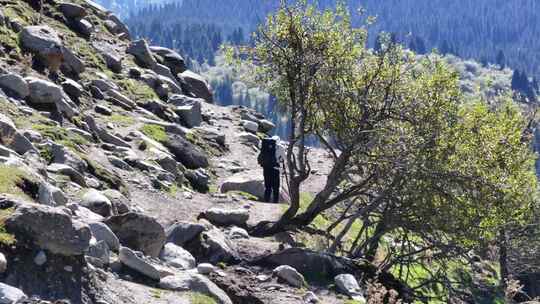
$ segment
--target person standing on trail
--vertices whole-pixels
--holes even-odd
[[[258,159],[258,163],[263,167],[264,183],[265,189],[264,202],[271,202],[271,196],[273,203],[279,203],[280,191],[280,166],[284,160],[285,154],[283,146],[279,142],[279,136],[275,136],[270,138],[266,138],[262,140],[261,149]]]

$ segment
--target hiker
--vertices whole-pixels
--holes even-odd
[[[262,140],[261,151],[258,157],[258,162],[263,168],[265,192],[264,199],[265,202],[271,202],[270,198],[272,197],[272,203],[279,203],[280,189],[280,166],[284,160],[285,154],[283,146],[279,142],[279,136],[275,136],[270,138],[266,138]]]

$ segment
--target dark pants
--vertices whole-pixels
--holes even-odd
[[[271,194],[273,197],[273,203],[279,203],[280,185],[280,173],[278,169],[271,167],[269,168],[263,168],[264,179],[265,189],[265,202],[270,202]]]

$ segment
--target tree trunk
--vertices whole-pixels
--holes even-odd
[[[375,229],[373,237],[370,241],[366,253],[365,259],[372,263],[373,263],[376,257],[379,248],[380,242],[381,239],[385,232],[386,228],[386,224],[384,218],[377,224],[377,225]]]
[[[501,277],[501,282],[503,289],[506,289],[507,285],[507,281],[509,278],[508,256],[507,247],[507,237],[505,229],[501,229],[499,233],[499,239],[498,243],[499,247],[499,262]]]

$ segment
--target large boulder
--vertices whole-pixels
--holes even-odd
[[[131,269],[136,271],[141,274],[154,280],[159,281],[161,277],[159,270],[151,264],[145,260],[145,258],[140,252],[136,252],[126,247],[120,247],[119,254],[119,259],[121,263]]]
[[[365,300],[362,294],[362,291],[355,277],[351,274],[341,274],[334,277],[334,281],[339,290],[345,294],[356,300],[360,301]]]
[[[161,59],[161,63],[168,67],[174,75],[176,75],[185,71],[186,71],[186,67],[185,62],[182,56],[173,50],[167,48],[156,46],[150,46],[150,50]]]
[[[87,225],[73,219],[61,209],[40,205],[33,205],[29,204],[18,207],[14,213],[6,220],[6,227],[9,232],[14,234],[18,241],[30,242],[34,245],[56,254],[67,256],[82,255],[88,249],[91,236],[91,231]]]
[[[165,245],[160,254],[160,259],[164,261],[169,265],[175,267],[185,270],[192,269],[196,267],[196,261],[194,257],[187,251],[181,247],[169,242]]]
[[[51,173],[68,176],[72,181],[83,187],[87,186],[85,177],[80,172],[69,166],[64,164],[53,163],[47,167],[47,171]]]
[[[8,94],[13,95],[18,98],[25,99],[30,93],[28,83],[24,79],[24,78],[16,74],[6,74],[4,75],[0,75],[0,88]]]
[[[228,226],[233,225],[240,226],[244,226],[247,222],[249,218],[249,214],[248,210],[244,209],[224,209],[215,207],[209,209],[202,213],[202,216],[211,222],[212,224],[220,226]]]
[[[131,212],[124,214],[110,217],[103,222],[117,235],[122,245],[142,252],[146,255],[153,257],[157,257],[160,253],[166,238],[164,229],[154,218],[138,213]]]
[[[55,84],[51,82],[37,78],[29,77],[25,79],[27,80],[29,87],[29,98],[32,103],[41,104],[55,104],[59,102],[63,97],[63,92],[61,88]]]
[[[205,168],[209,166],[208,156],[198,147],[187,140],[181,136],[174,134],[169,135],[169,140],[166,142],[164,144],[175,157],[177,161],[181,163],[188,168],[191,169]]]
[[[233,303],[226,293],[211,281],[207,278],[199,274],[187,272],[179,273],[172,276],[167,276],[161,280],[159,285],[162,289],[177,291],[189,291],[201,293],[211,297],[219,304],[233,304]]]
[[[19,35],[21,46],[26,50],[36,53],[40,55],[47,55],[49,50],[50,50],[51,46],[62,46],[62,42],[58,35],[56,31],[50,27],[45,25],[46,26],[28,26],[23,28]]]
[[[108,198],[103,194],[99,191],[94,189],[90,189],[83,194],[81,201],[81,205],[87,208],[93,212],[105,217],[110,216],[114,214],[112,204]]]
[[[117,237],[108,226],[103,223],[99,222],[93,222],[89,223],[89,227],[92,233],[92,236],[98,241],[104,241],[110,249],[114,251],[118,251],[120,247],[120,243]]]
[[[67,2],[61,2],[59,6],[61,12],[63,13],[66,18],[71,19],[79,19],[85,17],[87,14],[86,9],[79,5],[73,3]]]
[[[234,245],[226,236],[222,231],[216,228],[213,228],[209,230],[202,232],[199,237],[188,243],[185,247],[199,262],[208,262],[214,264],[221,262],[230,263],[238,262],[238,254]]]
[[[157,64],[157,62],[153,56],[147,43],[144,39],[132,41],[130,45],[125,52],[134,56],[139,64],[143,67],[153,69]]]
[[[17,130],[13,122],[9,117],[4,115],[0,113],[0,143],[10,149],[11,149],[20,154],[23,154],[29,151],[37,152],[37,151],[30,141],[22,134]]]
[[[297,270],[290,266],[286,265],[283,265],[276,267],[273,272],[274,276],[275,275],[286,282],[292,286],[299,288],[305,286],[306,284],[305,280],[302,274],[300,274]]]
[[[24,293],[24,292],[19,289],[3,283],[0,283],[0,304],[12,304],[19,303],[24,300],[28,298],[27,297]]]
[[[213,103],[213,95],[212,90],[210,86],[206,80],[200,75],[193,72],[188,69],[179,75],[183,80],[189,86],[190,92],[194,94],[196,97],[204,99],[207,103]]]
[[[201,104],[204,100],[200,98],[192,98],[182,95],[172,95],[168,102],[176,106],[175,112],[180,118],[182,122],[186,127],[191,128],[200,126],[202,122],[202,113]]]
[[[241,173],[237,174],[230,177],[223,182],[220,187],[220,192],[223,193],[232,192],[236,191],[243,192],[250,194],[256,197],[260,200],[264,200],[264,195],[265,189],[264,184],[264,180],[262,172],[256,171],[257,172]],[[286,193],[281,190],[279,202],[284,202],[288,200]]]
[[[175,244],[182,247],[188,242],[198,237],[200,233],[201,233],[206,229],[202,224],[186,222],[176,222],[166,230],[167,241]]]

